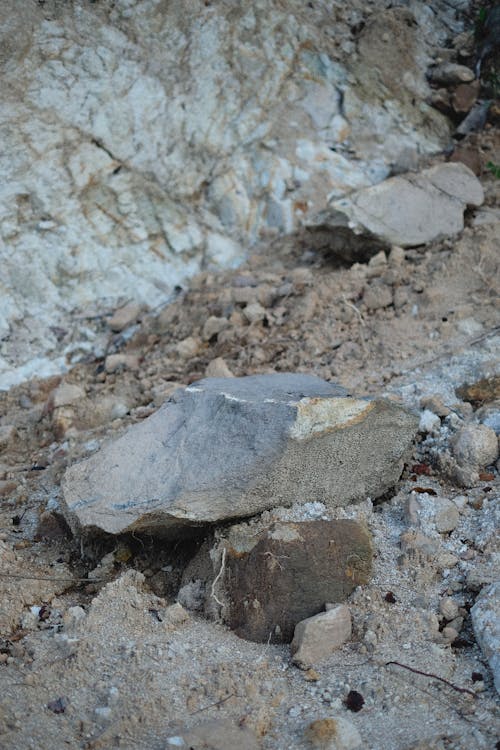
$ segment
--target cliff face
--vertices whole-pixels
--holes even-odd
[[[0,387],[60,365],[71,349],[57,342],[73,313],[90,315],[131,299],[153,306],[166,301],[173,286],[206,265],[236,265],[251,245],[294,229],[325,206],[327,199],[382,180],[393,168],[400,170],[416,164],[419,155],[441,150],[449,136],[446,120],[424,102],[428,92],[425,74],[433,49],[446,33],[459,31],[450,2],[441,17],[417,0],[408,8],[385,9],[386,3],[341,3],[258,0],[252,3],[141,0],[21,3],[4,0],[0,12],[2,35],[0,111],[2,147],[0,154]]]

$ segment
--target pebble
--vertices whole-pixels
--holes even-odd
[[[498,457],[498,440],[494,429],[484,424],[470,424],[459,429],[457,433],[450,441],[451,448],[454,456],[458,463],[462,466],[467,466],[476,471],[486,466],[494,463]]]
[[[257,323],[263,320],[266,316],[266,310],[257,302],[248,304],[244,309],[243,313],[245,317],[249,323]]]
[[[433,83],[445,85],[454,85],[462,83],[469,83],[475,79],[475,74],[469,67],[453,63],[445,62],[436,66],[429,71],[429,78]]]
[[[112,331],[117,333],[122,331],[132,324],[136,322],[142,311],[142,307],[137,304],[128,304],[121,308],[117,309],[108,322],[109,327]]]
[[[323,750],[354,750],[362,746],[362,739],[357,729],[353,724],[343,717],[336,716],[334,717],[327,717],[314,721],[306,728],[305,735],[307,742],[315,748]]]
[[[458,613],[458,606],[456,602],[450,597],[444,597],[439,604],[439,609],[441,613],[446,620],[450,621],[457,617]]]
[[[436,498],[436,504],[437,508],[434,517],[434,521],[436,529],[439,533],[449,533],[455,529],[458,524],[460,517],[459,511],[454,503],[446,498]]]
[[[226,318],[222,317],[210,316],[205,322],[202,331],[202,341],[208,341],[228,327],[229,322]]]

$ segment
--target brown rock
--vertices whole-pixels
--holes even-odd
[[[452,96],[452,105],[455,112],[464,114],[470,111],[475,102],[476,102],[480,87],[479,81],[475,81],[471,83],[463,83],[457,86]]]
[[[137,304],[128,304],[121,308],[117,309],[109,321],[108,324],[112,331],[116,332],[120,332],[135,322],[136,322],[142,311],[142,307]]]
[[[476,403],[500,399],[500,375],[493,375],[493,376],[481,379],[471,384],[465,384],[455,390],[458,397],[465,401]]]
[[[343,603],[356,586],[367,583],[371,572],[372,547],[368,530],[360,523],[350,520],[275,523],[255,534],[255,527],[243,525],[232,527],[224,543],[225,567],[219,583],[228,606],[223,607],[223,618],[240,637],[259,642],[291,642],[297,623],[322,611],[326,602]]]

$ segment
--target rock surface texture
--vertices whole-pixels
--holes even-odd
[[[441,150],[450,130],[444,117],[425,102],[430,92],[426,77],[433,44],[443,41],[456,14],[442,3],[438,17],[420,0],[413,2],[412,12],[398,7],[373,14],[363,23],[364,3],[305,5],[297,0],[260,0],[249,5],[225,0],[215,3],[176,2],[64,3],[54,0],[32,3],[3,0],[0,10],[1,48],[0,126],[4,145],[0,157],[0,257],[3,269],[0,302],[0,387],[64,367],[64,355],[81,356],[89,342],[88,325],[75,318],[76,342],[67,326],[67,315],[75,309],[88,315],[131,301],[153,305],[164,303],[175,286],[207,264],[228,266],[242,259],[246,247],[271,235],[288,233],[324,207],[329,199],[385,179],[394,164],[414,163],[418,155]],[[392,44],[379,43],[389,28]]]
[[[329,209],[321,213],[309,224],[324,227],[335,228],[345,233],[352,243],[352,234],[359,235],[361,242],[366,242],[367,235],[387,243],[405,247],[417,246],[443,237],[458,234],[464,227],[463,213],[468,205],[481,206],[484,196],[481,184],[475,176],[465,165],[457,163],[439,164],[421,172],[394,177],[372,187],[364,188],[345,198],[333,201]]]
[[[484,587],[477,599],[475,604],[471,611],[472,621],[476,638],[484,654],[488,661],[493,675],[494,683],[498,693],[500,694],[500,582],[496,582],[488,586]]]
[[[164,407],[86,460],[68,469],[64,481],[64,509],[72,529],[96,528],[112,534],[138,530],[162,531],[187,524],[212,523],[251,515],[280,504],[289,505],[295,502],[321,501],[331,506],[341,506],[368,495],[378,497],[399,478],[405,457],[418,425],[418,417],[392,401],[353,398],[342,388],[310,375],[275,374],[237,378],[204,379],[174,394]]]

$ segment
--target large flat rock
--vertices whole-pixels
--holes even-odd
[[[388,179],[374,186],[360,189],[347,197],[332,201],[328,209],[322,212],[313,220],[309,222],[309,226],[328,227],[349,235],[349,239],[352,245],[353,235],[358,237],[358,242],[364,242],[371,237],[384,242],[405,247],[416,246],[459,233],[464,227],[463,215],[467,206],[480,206],[484,199],[482,186],[473,173],[462,163],[447,163],[434,166],[419,173],[409,173]]]
[[[204,379],[178,392],[151,417],[129,429],[124,435],[104,446],[96,454],[67,470],[63,483],[65,515],[74,530],[97,529],[114,534],[142,530],[160,532],[183,525],[210,523],[249,516],[275,506],[315,500],[331,506],[342,506],[367,496],[378,497],[398,480],[419,419],[396,402],[354,398],[342,388],[312,376],[296,374],[275,374],[237,378]]]

